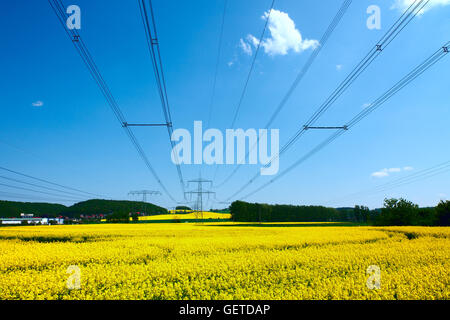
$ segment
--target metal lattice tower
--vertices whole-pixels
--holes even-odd
[[[215,194],[215,192],[212,192],[203,188],[203,184],[205,183],[209,183],[211,188],[212,184],[212,180],[206,180],[201,178],[201,176],[197,179],[188,181],[188,187],[190,183],[197,183],[197,188],[198,189],[185,192],[185,196],[187,193],[190,197],[191,200],[193,195],[197,195],[197,200],[195,206],[196,215],[197,219],[200,217],[203,219],[203,195],[207,195],[208,199],[211,194]]]
[[[145,216],[147,213],[146,211],[147,207],[146,205],[147,201],[147,195],[159,195],[163,194],[159,191],[144,190],[141,190],[137,191],[131,191],[127,194],[130,195],[142,195],[142,202],[144,203],[144,207],[143,209]]]

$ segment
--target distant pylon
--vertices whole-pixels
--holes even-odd
[[[140,190],[138,191],[131,191],[127,194],[130,195],[142,195],[142,202],[144,203],[144,207],[143,210],[145,215],[147,214],[146,209],[147,211],[147,204],[146,206],[147,200],[147,195],[161,195],[161,192],[159,191],[144,190]]]
[[[212,185],[212,181],[203,179],[202,180],[201,176],[197,179],[188,181],[188,187],[190,183],[197,183],[197,190],[194,190],[185,192],[185,196],[186,194],[190,195],[190,199],[192,199],[192,195],[197,195],[196,208],[195,207],[197,214],[196,213],[197,220],[200,216],[202,220],[203,218],[203,195],[207,195],[209,200],[209,195],[211,194],[215,194],[215,192],[212,192],[208,190],[203,190],[203,184],[205,183],[209,183],[211,187]]]

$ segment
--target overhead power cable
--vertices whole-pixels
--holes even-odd
[[[212,115],[214,107],[214,103],[216,90],[216,86],[219,67],[222,48],[224,29],[225,20],[227,4],[228,0],[225,0],[223,9],[221,25],[218,45],[216,62],[212,88],[211,98],[209,108],[208,120],[207,125],[208,129],[210,127]]]
[[[39,156],[35,155],[35,154],[21,148],[11,144],[10,143],[0,139],[0,144],[4,144],[4,145],[8,146],[8,147],[20,152],[30,157],[32,157],[39,160],[42,160]]]
[[[379,193],[383,192],[406,185],[427,179],[437,175],[443,174],[450,171],[450,160],[445,162],[413,173],[393,180],[383,184],[381,184],[372,188],[368,188],[367,190],[359,191],[337,199],[329,201],[328,203],[333,203],[346,200],[355,198],[359,198],[366,195]]]
[[[269,119],[269,120],[265,126],[265,130],[269,128],[275,120],[288,101],[299,84],[303,79],[306,74],[325,45],[335,29],[347,11],[349,7],[353,0],[345,0],[334,17],[323,35],[319,41],[319,45],[314,49],[307,61],[302,68],[298,74],[296,78],[289,88],[287,92]],[[241,161],[227,177],[220,183],[215,186],[218,188],[222,186],[228,182],[234,176],[245,161]],[[244,160],[248,157],[250,153],[259,143],[260,137],[258,136],[256,141],[253,145],[247,152],[245,156]]]
[[[52,188],[36,184],[27,182],[20,180],[8,177],[2,176],[0,176],[0,178],[18,183],[19,183],[40,188],[65,194],[78,197],[81,197],[81,195],[75,193],[62,190],[54,188]]]
[[[234,128],[240,109],[246,92],[251,75],[253,71],[254,67],[263,39],[265,33],[270,19],[270,16],[274,7],[275,1],[276,0],[272,0],[272,1],[266,20],[264,27],[257,44],[256,48],[248,74],[238,103],[231,124],[230,128]]]
[[[75,28],[71,30],[66,27],[65,21],[67,17],[61,0],[48,0],[50,5],[54,11],[63,28],[88,69],[94,80],[97,84],[108,103],[108,104],[115,115],[120,125],[123,129],[148,169],[151,173],[162,189],[172,201],[176,202],[175,198],[170,193],[162,182],[157,173],[151,164],[148,158],[131,129],[127,126],[123,125],[127,122],[123,114],[99,70],[92,57],[83,40]]]
[[[158,37],[156,27],[155,17],[151,0],[148,0],[148,9],[145,0],[138,0],[140,9],[141,16],[144,26],[148,48],[150,53],[152,64],[160,98],[169,138],[169,140],[172,150],[175,150],[175,144],[172,138],[173,128],[173,124],[168,97],[161,56]],[[184,181],[178,156],[175,151],[174,154],[179,181],[183,193],[184,195]],[[152,21],[150,23],[149,16]]]
[[[430,0],[416,0],[403,14],[399,20],[393,25],[377,44],[355,68],[325,101],[319,108],[310,118],[303,127],[298,130],[281,149],[279,153],[275,156],[273,160],[269,161],[268,166],[274,160],[280,156],[288,150],[307,130],[306,128],[312,126],[334,103],[382,52],[398,35],[404,28],[424,7]]]
[[[28,200],[43,201],[64,202],[78,202],[81,200],[71,199],[51,198],[35,196],[31,195],[13,193],[7,192],[0,190],[0,198],[5,197],[9,199],[21,199]],[[10,200],[3,200],[6,201],[12,201]]]
[[[305,125],[300,128],[281,148],[279,152],[274,155],[267,163],[264,167],[269,167],[271,164],[293,146],[296,141],[319,119],[350,86],[367,68],[398,35],[426,5],[431,0],[415,0],[403,13],[400,17],[389,29],[386,33],[368,53],[357,65],[315,112],[310,118]],[[259,169],[252,178],[239,190],[243,190],[252,183],[260,176]],[[233,196],[239,193],[237,192]]]
[[[272,0],[263,29],[257,43],[255,53],[252,60],[249,71],[246,78],[243,89],[240,96],[238,103],[235,110],[233,118],[231,123],[230,128],[234,128],[243,101],[245,96],[250,79],[252,74],[257,57],[268,25],[273,8],[274,8],[275,0]],[[213,181],[215,180],[218,172],[219,167],[216,163],[215,171],[213,177]]]
[[[214,102],[216,94],[216,87],[219,67],[222,48],[224,29],[226,12],[228,0],[224,0],[224,4],[223,8],[219,39],[217,51],[216,61],[214,74],[213,81],[211,96],[210,100],[208,117],[207,124],[207,128],[210,128],[211,125],[212,115],[214,107]],[[216,173],[217,171],[218,167],[216,165]],[[202,170],[203,169],[200,169],[200,175]]]
[[[96,194],[88,192],[78,189],[72,187],[66,186],[56,183],[43,179],[39,178],[26,174],[16,171],[3,167],[0,166],[0,170],[3,170],[8,172],[38,181],[42,182],[62,188],[69,190],[74,191],[91,196],[100,197],[105,197],[102,195]]]
[[[33,192],[38,193],[46,194],[49,195],[53,196],[57,196],[61,197],[62,196],[61,194],[57,194],[44,191],[37,190],[21,187],[7,184],[1,183],[0,182],[0,186],[16,189]],[[82,199],[78,199],[79,202]]]
[[[450,41],[441,47],[404,77],[378,98],[365,109],[358,114],[346,124],[349,130],[352,128],[371,113],[382,105],[389,99],[431,67],[447,55],[450,50]],[[281,173],[254,191],[241,198],[241,200],[247,198],[263,189],[272,183],[284,176],[313,155],[331,143],[348,130],[342,130],[334,133],[324,141]],[[242,191],[249,184],[247,184],[233,195],[226,200],[229,200]]]

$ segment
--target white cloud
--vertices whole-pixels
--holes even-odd
[[[369,103],[365,103],[362,105],[362,109],[363,107],[364,109],[369,107],[373,104]]]
[[[428,11],[434,8],[439,7],[450,5],[450,0],[430,0],[428,4],[419,12],[419,15],[421,15],[427,11]],[[394,0],[394,2],[392,6],[391,5],[391,9],[397,9],[403,12],[413,4],[415,0]]]
[[[265,53],[271,56],[280,55],[286,55],[291,50],[298,53],[310,49],[316,48],[319,44],[318,40],[303,39],[303,38],[300,32],[296,27],[294,22],[287,13],[278,10],[272,9],[269,16],[269,11],[265,12],[261,19],[269,19],[268,24],[268,28],[271,36],[262,41],[261,45],[264,49]],[[247,41],[255,47],[259,45],[259,40],[250,33],[247,37]],[[241,39],[241,47],[248,55],[248,48],[242,44],[243,40]]]
[[[237,53],[233,54],[233,56],[231,60],[228,61],[230,62],[227,62],[228,67],[232,67],[237,62],[238,58],[237,59],[237,54],[235,54]]]
[[[251,46],[247,43],[241,38],[240,41],[240,46],[244,52],[245,53],[248,55],[252,55],[252,50]]]
[[[344,65],[339,64],[337,65],[336,66],[336,70],[338,71],[342,70],[343,66]]]
[[[379,178],[385,177],[389,176],[389,173],[386,171],[382,170],[380,171],[374,172],[370,175],[377,178]]]
[[[250,34],[247,35],[247,40],[256,48],[259,44],[259,40],[257,38]]]
[[[390,175],[390,173],[397,173],[403,171],[409,171],[413,170],[413,167],[407,166],[406,166],[402,168],[385,168],[378,171],[372,173],[371,176],[374,177],[379,178],[386,177]]]
[[[45,104],[41,101],[36,101],[32,103],[32,106],[36,107],[40,107],[44,105]]]
[[[447,195],[443,193],[439,193],[438,196],[441,200],[445,200],[447,197]]]
[[[262,18],[265,19],[269,18],[269,23],[268,27],[271,34],[271,38],[265,39],[262,44],[267,54],[272,55],[286,55],[290,49],[291,50],[298,52],[304,51],[311,48],[315,49],[320,43],[316,40],[303,39],[301,33],[296,27],[294,22],[287,13],[273,9],[269,12],[265,12]]]

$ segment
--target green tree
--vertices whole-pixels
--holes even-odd
[[[258,222],[284,222],[321,221],[346,221],[347,217],[344,218],[342,214],[335,208],[328,208],[320,206],[304,206],[282,205],[271,205],[267,204],[249,203],[240,201],[236,201],[231,204],[230,209],[233,221]]]
[[[190,207],[186,206],[178,206],[174,209],[182,211],[192,211],[192,209]]]
[[[399,226],[404,225],[417,225],[419,220],[419,206],[413,203],[402,198],[398,199],[393,198],[389,199],[384,199],[384,206],[381,210],[381,214],[378,216],[377,223],[379,225],[395,225]]]
[[[116,223],[129,223],[129,220],[130,216],[128,212],[121,210],[119,210],[115,212],[110,214],[106,217],[107,222]]]
[[[440,201],[436,208],[437,223],[442,226],[450,226],[450,201]]]
[[[367,222],[370,214],[370,211],[368,207],[356,205],[354,209],[354,214],[356,223],[357,222]]]

